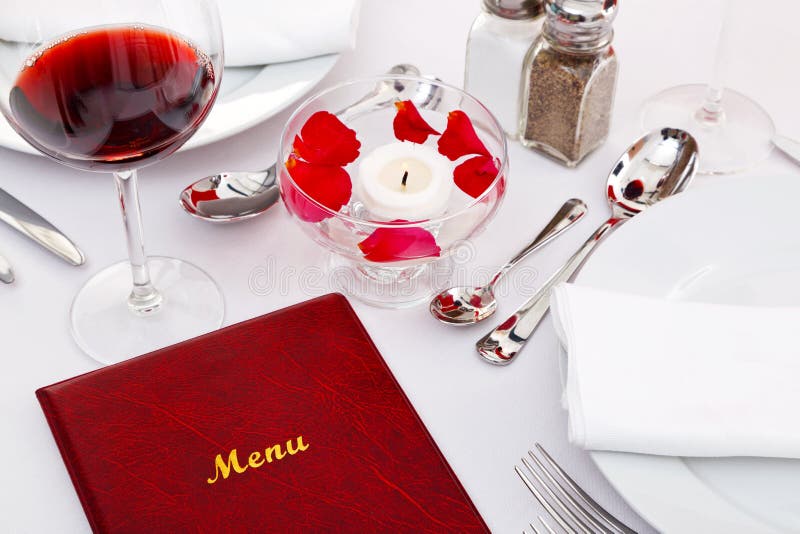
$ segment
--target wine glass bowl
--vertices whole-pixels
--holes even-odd
[[[216,69],[212,58],[194,46],[189,40],[158,28],[139,25],[120,25],[72,32],[40,47],[27,58],[9,93],[8,117],[15,130],[37,149],[65,164],[82,169],[109,172],[139,168],[169,155],[182,145],[197,129],[211,108],[218,88]]]
[[[222,32],[215,0],[80,0],[79,5],[32,0],[15,24],[4,24],[0,36],[0,110],[13,128],[36,149],[59,163],[84,170],[113,173],[123,214],[129,260],[111,266],[87,280],[70,307],[71,330],[78,345],[93,358],[103,363],[114,363],[219,328],[225,311],[221,292],[215,283],[201,268],[173,258],[147,258],[144,253],[142,224],[137,185],[137,170],[171,155],[196,132],[214,104],[223,72]]]
[[[328,277],[333,287],[372,305],[391,308],[406,307],[427,301],[447,283],[453,268],[453,258],[470,239],[478,235],[493,218],[504,196],[507,177],[507,154],[506,139],[497,121],[481,103],[461,90],[438,81],[422,78],[390,75],[342,83],[315,95],[302,104],[289,119],[281,136],[278,158],[278,180],[284,204],[304,233],[329,252]],[[295,166],[307,163],[296,162],[298,138],[304,140],[304,127],[320,113],[336,115],[343,125],[353,132],[359,144],[358,156],[341,168],[349,177],[351,189],[341,206],[332,206],[309,188],[308,183],[298,179]],[[422,143],[399,140],[393,125],[399,112],[398,99],[369,107],[342,112],[380,83],[402,84],[412,88],[409,94],[426,94],[413,88],[433,86],[439,96],[435,99],[410,100],[421,117],[435,131]],[[415,158],[419,157],[444,184],[448,191],[434,193],[414,206],[401,202],[396,206],[378,204],[370,192],[373,176],[383,171],[374,162],[385,154],[385,170],[400,165],[394,171],[398,193],[394,197],[403,197],[403,169],[409,169],[414,179]],[[455,115],[468,119],[485,151],[479,147],[452,160],[439,152],[439,142],[445,136]],[[455,169],[470,162],[491,162],[492,171],[478,189],[463,188],[454,178]],[[398,153],[410,155],[411,161],[394,164]]]

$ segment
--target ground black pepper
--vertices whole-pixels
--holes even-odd
[[[617,75],[617,58],[610,44],[613,33],[611,23],[615,15],[616,0],[584,0],[580,3],[570,3],[565,0],[546,0],[547,15],[542,34],[534,43],[526,56],[521,107],[520,139],[522,144],[551,156],[571,167],[581,161],[584,156],[602,144],[608,135]]]

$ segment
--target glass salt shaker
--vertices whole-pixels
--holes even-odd
[[[504,131],[515,139],[518,133],[523,64],[526,52],[540,32],[544,14],[543,0],[483,0],[483,9],[472,25],[467,44],[464,89],[479,100],[495,115]]]
[[[555,158],[569,167],[577,165],[586,155],[604,142],[609,131],[618,68],[616,55],[611,45],[613,34],[612,22],[616,14],[617,0],[545,0],[546,16],[540,37],[532,45],[525,59],[524,82],[520,123],[520,141],[524,145]]]

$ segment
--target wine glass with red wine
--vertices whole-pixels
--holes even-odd
[[[184,261],[163,257],[146,258],[143,247],[143,231],[137,187],[137,170],[165,158],[183,145],[201,125],[215,101],[222,73],[223,57],[221,28],[215,0],[77,0],[70,2],[30,0],[29,11],[0,26],[0,109],[13,128],[36,149],[60,163],[88,171],[112,173],[117,186],[127,241],[129,260],[108,267],[89,279],[75,298],[71,310],[71,330],[80,348],[102,363],[112,363],[219,328],[225,306],[218,285],[201,269]]]

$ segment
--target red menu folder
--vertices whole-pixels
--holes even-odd
[[[485,532],[489,530],[343,296],[328,295],[40,389],[36,393],[94,532],[447,532]]]

